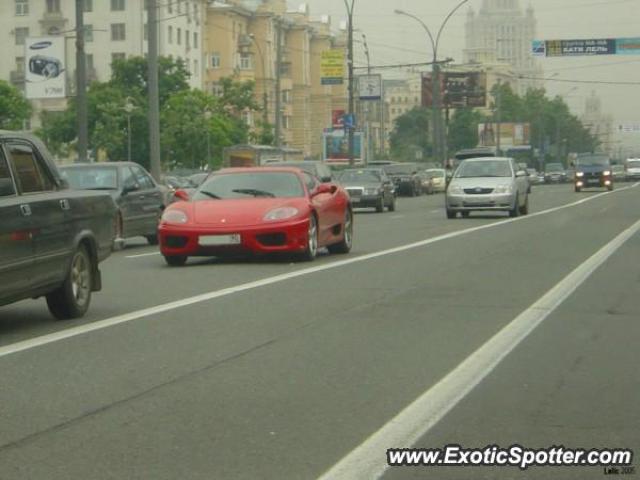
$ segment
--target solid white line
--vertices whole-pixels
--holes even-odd
[[[397,219],[401,219],[405,218],[405,215],[394,215],[389,218],[393,220]]]
[[[160,252],[153,252],[151,253],[141,254],[129,256],[124,257],[128,259],[133,259],[145,257],[154,256],[160,255]]]
[[[417,242],[377,252],[283,274],[235,286],[140,310],[68,329],[0,347],[0,357],[6,356],[48,344],[139,319],[158,314],[242,292],[333,269],[407,251],[476,232],[496,228],[500,226],[569,208],[595,199],[605,195],[623,191],[624,189],[617,190],[586,198],[577,202],[520,217],[507,219],[500,221],[453,232]]]
[[[523,312],[436,384],[428,390],[319,478],[320,480],[339,479],[369,479],[380,478],[388,468],[386,454],[388,448],[410,448],[433,427],[495,369],[506,356],[513,350],[604,263],[613,254],[628,240],[640,230],[640,221],[637,221],[569,274],[536,302]]]

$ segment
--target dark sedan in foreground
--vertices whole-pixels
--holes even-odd
[[[390,211],[395,211],[396,207],[396,202],[395,189],[391,181],[382,169],[353,169],[343,171],[338,179],[349,195],[353,208],[375,208],[377,212],[382,213],[385,207]]]

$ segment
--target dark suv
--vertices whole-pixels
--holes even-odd
[[[609,157],[604,154],[584,154],[578,156],[575,161],[575,191],[579,192],[584,188],[594,187],[605,188],[611,192],[614,187],[614,182],[612,174],[612,169]]]
[[[421,179],[418,174],[419,167],[414,163],[397,163],[382,167],[387,175],[393,182],[399,195],[417,196],[422,194],[423,189]]]

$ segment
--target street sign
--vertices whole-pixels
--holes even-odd
[[[481,72],[444,72],[444,105],[452,108],[479,107],[485,107],[487,101],[486,74]]]
[[[530,123],[501,123],[499,126],[500,144],[501,148],[521,146],[525,146],[530,144]],[[498,130],[498,124],[494,123],[480,123],[478,126],[478,135],[479,141],[478,146],[485,147],[490,147],[497,146],[496,130]]]
[[[332,125],[333,129],[343,129],[344,127],[344,116],[346,112],[344,109],[338,109],[332,111]]]
[[[329,162],[343,162],[349,160],[349,136],[345,135],[343,131],[336,131],[323,134],[323,147],[324,159]],[[354,132],[354,160],[358,163],[363,161],[363,141],[362,132]]]
[[[25,96],[29,99],[62,98],[66,97],[65,64],[65,37],[42,37],[34,38],[30,37],[25,40]]]
[[[378,74],[374,75],[362,75],[358,77],[358,84],[359,100],[380,100],[382,96],[382,76]]]
[[[321,85],[340,85],[344,83],[345,69],[345,59],[344,50],[340,49],[332,49],[321,52]]]
[[[640,55],[640,37],[635,38],[629,38],[583,39],[561,40],[534,40],[532,43],[532,55],[536,56],[553,57],[576,56],[617,55]]]

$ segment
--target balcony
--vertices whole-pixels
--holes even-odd
[[[45,12],[40,20],[41,28],[43,34],[48,35],[57,30],[58,32],[66,30],[68,19],[60,12]]]
[[[13,85],[17,86],[21,85],[25,83],[25,72],[23,71],[14,70],[10,72],[10,81]]]

